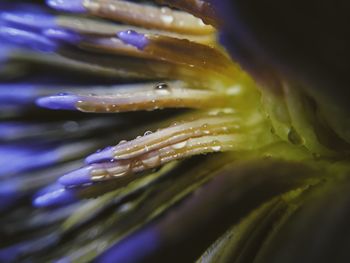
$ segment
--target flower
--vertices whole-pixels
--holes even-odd
[[[1,104],[0,141],[0,192],[1,230],[0,261],[69,262],[190,262],[194,261],[227,262],[239,261],[280,262],[319,262],[332,259],[345,260],[345,248],[328,246],[348,239],[346,231],[340,233],[348,218],[348,148],[336,126],[323,121],[320,100],[296,85],[273,67],[249,69],[255,60],[261,67],[259,54],[250,57],[253,61],[237,58],[247,70],[264,83],[262,87],[233,61],[216,39],[217,27],[223,31],[224,42],[233,56],[247,54],[231,48],[232,33],[227,25],[230,18],[219,16],[212,1],[197,0],[187,1],[160,0],[153,3],[110,0],[48,0],[46,4],[6,2],[0,13],[0,100]]]

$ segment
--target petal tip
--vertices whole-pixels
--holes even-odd
[[[37,98],[36,104],[41,107],[56,110],[76,110],[75,104],[79,101],[78,96],[74,95],[66,94],[60,94],[58,95],[50,96],[46,97],[42,97],[38,99]]]
[[[58,181],[61,185],[68,186],[74,186],[81,185],[89,183],[91,183],[91,177],[90,173],[92,169],[92,167],[91,167],[87,166],[89,167],[84,167],[66,174],[59,178]]]
[[[104,149],[88,156],[85,160],[86,163],[89,164],[97,163],[105,161],[109,161],[113,159],[114,155],[114,147],[108,147]]]
[[[49,7],[50,5],[50,7],[60,11],[66,11],[76,13],[82,13],[86,12],[86,8],[84,7],[83,2],[82,0],[47,0],[46,2]]]
[[[66,189],[62,187],[52,191],[53,192],[48,192],[42,195],[35,197],[32,203],[34,207],[41,208],[53,206],[66,205],[76,202],[77,200],[76,196],[74,192],[70,190],[66,190]]]

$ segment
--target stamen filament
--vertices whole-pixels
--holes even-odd
[[[65,109],[72,110],[77,109],[84,112],[102,112],[109,113],[145,110],[152,110],[166,108],[191,108],[195,109],[228,106],[230,102],[225,93],[216,92],[208,90],[199,90],[186,88],[184,82],[173,82],[169,83],[161,83],[148,85],[146,84],[140,88],[138,84],[135,87],[121,88],[117,90],[113,89],[114,93],[110,95],[83,95],[85,94],[78,95],[70,93],[65,95],[65,93],[52,96],[44,97],[40,98],[37,102],[40,106],[52,109]]]
[[[185,12],[172,10],[165,7],[158,7],[125,1],[111,0],[83,0],[83,5],[87,10],[90,13],[96,16],[102,17],[132,25],[141,26],[147,28],[154,28],[190,34],[205,34],[212,33],[214,29],[210,26],[204,24],[201,19],[199,19]]]
[[[201,119],[181,124],[161,130],[134,140],[135,141],[120,144],[115,147],[115,152],[114,159],[118,160],[123,159],[127,159],[136,157],[145,153],[156,149],[160,149],[165,146],[184,142],[188,139],[213,134],[223,134],[228,133],[236,128],[235,119],[237,123],[236,117],[230,116],[225,116],[223,117],[201,118]]]
[[[214,152],[221,152],[231,150],[234,148],[235,142],[234,134],[229,134],[227,135],[205,136],[197,138],[192,138],[186,141],[178,143],[153,151],[134,159],[130,159],[123,161],[117,161],[112,163],[113,167],[108,167],[108,164],[93,164],[98,167],[92,169],[91,174],[91,180],[94,182],[98,182],[108,180],[119,177],[142,172],[146,170],[158,167],[172,161],[186,158],[190,156]]]
[[[215,45],[215,36],[213,33],[200,35],[190,34],[185,34],[162,30],[158,30],[151,28],[150,29],[122,24],[118,24],[102,20],[83,17],[79,17],[63,15],[58,15],[55,19],[57,26],[84,35],[88,35],[98,37],[114,37],[116,32],[131,30],[139,32],[143,34],[160,35],[164,35],[170,37],[181,39],[187,39],[191,41],[196,42],[203,44]]]
[[[120,32],[117,34],[120,39],[126,43],[134,46],[141,50],[155,59],[158,59],[190,68],[197,68],[205,71],[209,71],[211,74],[223,79],[232,78],[237,74],[237,69],[227,55],[215,48],[190,41],[186,39],[180,39],[159,35],[146,35],[137,33],[137,32],[128,30]]]

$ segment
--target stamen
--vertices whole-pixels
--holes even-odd
[[[55,19],[56,26],[59,27],[86,35],[104,37],[111,37],[115,36],[115,33],[118,32],[130,30],[136,31],[143,34],[163,35],[175,38],[183,39],[187,39],[191,41],[200,43],[204,44],[208,44],[215,45],[215,34],[213,33],[200,35],[186,34],[153,29],[154,28],[149,29],[127,25],[113,23],[108,21],[83,17],[79,17],[63,15],[58,15]]]
[[[128,30],[117,33],[119,39],[141,50],[155,59],[158,59],[172,63],[175,63],[183,67],[202,70],[209,72],[217,78],[226,79],[230,82],[235,75],[237,75],[237,69],[229,58],[222,52],[215,48],[186,40],[184,39],[179,39],[158,35],[146,35],[138,33],[137,32]]]
[[[221,117],[214,117],[200,118],[196,120],[189,121],[179,124],[175,123],[169,127],[136,139],[129,142],[122,143],[116,146],[90,156],[86,158],[87,163],[93,163],[98,161],[101,159],[108,159],[123,160],[137,157],[146,153],[152,151],[171,145],[181,143],[191,138],[194,138],[209,135],[227,134],[236,130],[236,123],[238,122],[238,118],[233,115],[224,115]]]
[[[144,155],[139,156],[138,158],[122,161],[116,161],[111,163],[111,168],[104,164],[94,164],[90,174],[91,178],[91,182],[100,182],[141,172],[158,167],[172,161],[183,159],[195,155],[204,154],[212,152],[221,152],[234,149],[235,141],[234,134],[227,135],[205,136],[197,138],[190,138],[189,140],[164,147],[158,150],[152,151]]]
[[[182,11],[176,11],[163,7],[158,7],[142,4],[125,1],[113,0],[75,0],[72,4],[67,1],[49,0],[48,4],[55,9],[76,12],[84,12],[92,14],[96,16],[102,17],[132,25],[141,26],[147,28],[153,28],[191,34],[205,34],[213,32],[213,27],[203,24],[202,20]]]
[[[172,161],[182,159],[190,156],[212,152],[219,152],[231,150],[235,148],[242,149],[241,143],[242,139],[238,128],[233,124],[239,120],[233,115],[213,116],[202,117],[179,124],[175,123],[169,127],[154,133],[146,132],[144,136],[135,139],[129,142],[120,142],[117,146],[109,147],[86,158],[86,161],[89,165],[67,174],[60,178],[59,182],[64,185],[68,186],[75,185],[82,185],[94,182],[108,180],[115,178],[123,177],[155,168]]]
[[[159,88],[159,84],[145,85],[143,87],[130,89],[130,87],[126,89],[121,88],[112,95],[86,95],[64,94],[40,98],[37,102],[40,106],[52,109],[63,109],[72,110],[77,109],[86,112],[107,112],[105,113],[132,111],[147,110],[152,110],[164,108],[212,108],[229,105],[229,101],[225,93],[221,93],[207,90],[200,90],[185,88],[184,83],[180,82],[173,82],[165,88]]]

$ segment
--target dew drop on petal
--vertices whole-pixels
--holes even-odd
[[[122,140],[117,144],[119,145],[123,144],[127,142],[126,140]]]
[[[175,149],[181,149],[186,147],[187,145],[187,141],[184,141],[173,145],[172,148]]]
[[[158,153],[157,155],[143,160],[142,161],[143,166],[147,168],[153,168],[159,166],[161,163],[161,159]]]
[[[213,146],[211,148],[212,151],[217,152],[221,150],[222,148],[222,146],[221,146],[219,141],[218,140],[214,140],[213,142],[212,140],[212,144]]]
[[[153,133],[152,131],[147,131],[144,133],[144,137],[145,136],[149,135]]]

